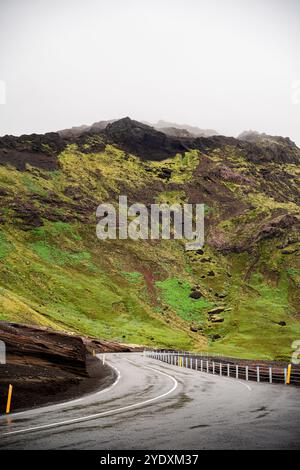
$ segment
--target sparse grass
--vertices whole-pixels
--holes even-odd
[[[6,237],[4,233],[2,232],[0,232],[0,260],[5,258],[9,253],[12,249],[12,247],[10,243],[8,242]]]
[[[187,321],[196,321],[200,322],[204,320],[203,309],[207,308],[213,305],[203,298],[195,300],[188,296],[191,294],[191,288],[188,282],[180,280],[176,278],[170,278],[163,281],[156,282],[156,285],[161,291],[162,300],[174,310],[178,316]]]

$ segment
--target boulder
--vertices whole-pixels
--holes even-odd
[[[202,297],[202,293],[201,292],[197,290],[193,290],[190,294],[189,297],[196,300],[201,298]]]
[[[225,309],[225,307],[224,306],[221,306],[217,307],[207,312],[209,316],[210,315],[215,315],[224,311]]]
[[[222,317],[216,316],[212,316],[210,319],[211,322],[214,323],[220,323],[224,322],[224,318]]]
[[[228,295],[225,293],[215,293],[215,296],[221,299],[226,297]]]
[[[194,332],[198,332],[198,328],[196,326],[192,325],[190,327],[190,331]]]
[[[222,337],[218,334],[214,334],[212,337],[212,341],[215,341],[221,338]]]

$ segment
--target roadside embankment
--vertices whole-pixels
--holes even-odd
[[[77,336],[48,329],[0,321],[0,340],[5,343],[6,351],[6,364],[0,364],[0,414],[5,413],[7,391],[9,384],[13,384],[12,412],[57,402],[73,399],[108,386],[114,381],[115,375],[114,371],[96,358],[92,353],[119,352],[131,351],[129,347],[113,342]]]

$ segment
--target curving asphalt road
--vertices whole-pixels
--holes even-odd
[[[107,362],[116,369],[116,380],[112,386],[95,394],[71,402],[0,417],[0,449],[92,449],[97,450],[132,449],[153,450],[164,449],[171,450],[198,449],[300,449],[300,411],[299,407],[300,389],[291,386],[273,385],[262,383],[249,383],[181,368],[157,361],[136,353],[106,354]]]

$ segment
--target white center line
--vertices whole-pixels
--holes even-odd
[[[32,432],[36,431],[43,430],[65,425],[72,424],[106,416],[129,410],[135,408],[154,402],[167,396],[173,392],[177,388],[178,384],[177,380],[173,377],[168,374],[148,366],[143,366],[143,367],[154,371],[171,379],[173,383],[173,387],[165,393],[150,399],[137,403],[112,410],[100,413],[90,415],[78,418],[53,423],[45,425],[37,426],[9,432],[2,434],[2,436],[14,435],[22,433]],[[117,368],[115,368],[120,378],[120,373]]]

